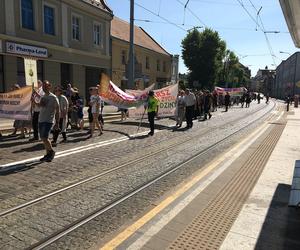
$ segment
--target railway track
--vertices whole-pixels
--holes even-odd
[[[158,175],[154,178],[130,191],[118,198],[112,201],[104,206],[81,218],[72,223],[67,226],[34,244],[27,248],[30,249],[41,249],[52,244],[61,238],[97,217],[109,210],[116,207],[116,206],[132,197],[138,193],[146,189],[150,186],[156,183],[165,177],[170,175],[176,171],[185,167],[189,163],[199,157],[206,154],[206,153],[245,129],[264,117],[269,114],[272,110],[272,109],[258,117],[247,125],[246,127],[243,127],[237,130],[201,151],[191,156],[183,162],[178,164],[164,172]],[[152,153],[151,156],[158,153]],[[276,114],[271,115],[273,118]],[[144,156],[149,158],[150,156]],[[8,212],[12,213],[13,211]],[[18,210],[22,208],[18,208]]]
[[[129,162],[122,163],[119,165],[108,170],[92,176],[79,181],[65,187],[36,198],[24,203],[11,208],[4,211],[0,211],[0,218],[15,212],[19,210],[33,205],[42,201],[69,190],[104,177],[123,168],[131,166],[138,163],[142,162],[146,159],[156,155],[170,150],[184,143],[191,143],[191,140],[197,140],[198,137],[203,135],[212,130],[222,127],[222,123],[221,125],[209,127],[202,129],[197,135],[187,136],[178,135],[173,137],[174,142],[170,144],[163,148],[159,148],[153,152],[143,155],[143,156]],[[240,120],[244,118],[250,116],[245,114],[245,116],[234,119],[225,124],[234,124]],[[262,107],[257,110],[250,115],[254,115],[264,109],[266,107]],[[164,141],[170,140],[167,139],[159,141],[160,145]],[[261,117],[266,115],[264,114],[254,121],[261,119]],[[272,108],[273,110],[275,106],[274,103]],[[178,139],[182,139],[179,142]],[[272,115],[269,117],[272,118]],[[157,143],[152,144],[158,144]]]

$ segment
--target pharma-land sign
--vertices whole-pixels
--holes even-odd
[[[6,42],[6,52],[8,53],[22,55],[34,57],[47,58],[48,56],[48,49],[39,47],[27,45],[14,43],[12,42]]]

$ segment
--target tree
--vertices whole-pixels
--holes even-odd
[[[212,89],[217,80],[219,74],[222,69],[223,64],[222,61],[224,57],[226,48],[225,41],[221,40],[217,32],[207,28],[201,33],[196,29],[194,29],[186,35],[182,42],[182,55],[184,62],[186,66],[190,71],[189,78],[189,83],[191,87],[193,82],[198,81],[201,88],[207,88]]]

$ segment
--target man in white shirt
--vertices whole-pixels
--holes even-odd
[[[196,102],[196,98],[194,94],[188,89],[187,88],[185,92],[186,96],[184,98],[186,106],[186,119],[187,125],[186,127],[187,129],[192,128],[193,124],[194,111]]]

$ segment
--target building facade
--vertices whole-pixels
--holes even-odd
[[[284,98],[288,95],[292,96],[296,94],[296,95],[300,95],[300,52],[296,52],[288,58],[280,63],[276,69],[276,82],[274,88],[274,92],[276,93],[276,97],[280,98]]]
[[[259,69],[256,75],[252,80],[252,90],[255,92],[263,93],[264,95],[268,94],[273,97],[275,97],[274,88],[275,90],[275,85],[276,71],[274,70],[268,69],[267,65],[265,68],[266,69]]]
[[[112,12],[103,0],[0,0],[0,92],[8,91],[13,84],[17,83],[22,86],[25,85],[24,70],[24,57],[28,57],[37,59],[37,67],[38,79],[44,80],[48,80],[54,84],[65,86],[70,82],[79,89],[82,96],[86,96],[85,95],[89,86],[94,86],[99,83],[99,77],[102,72],[110,73],[111,67],[110,44],[110,24],[112,17]]]
[[[172,60],[172,56],[159,45],[146,31],[139,27],[135,26],[134,31],[134,44],[135,66],[135,71],[134,75],[135,83],[137,89],[142,89],[156,82],[156,87],[159,88],[163,87],[166,83],[171,81]],[[129,23],[116,17],[114,17],[111,24],[112,54],[112,81],[117,85],[123,89],[127,89],[128,73],[129,45],[129,33],[130,28]]]

